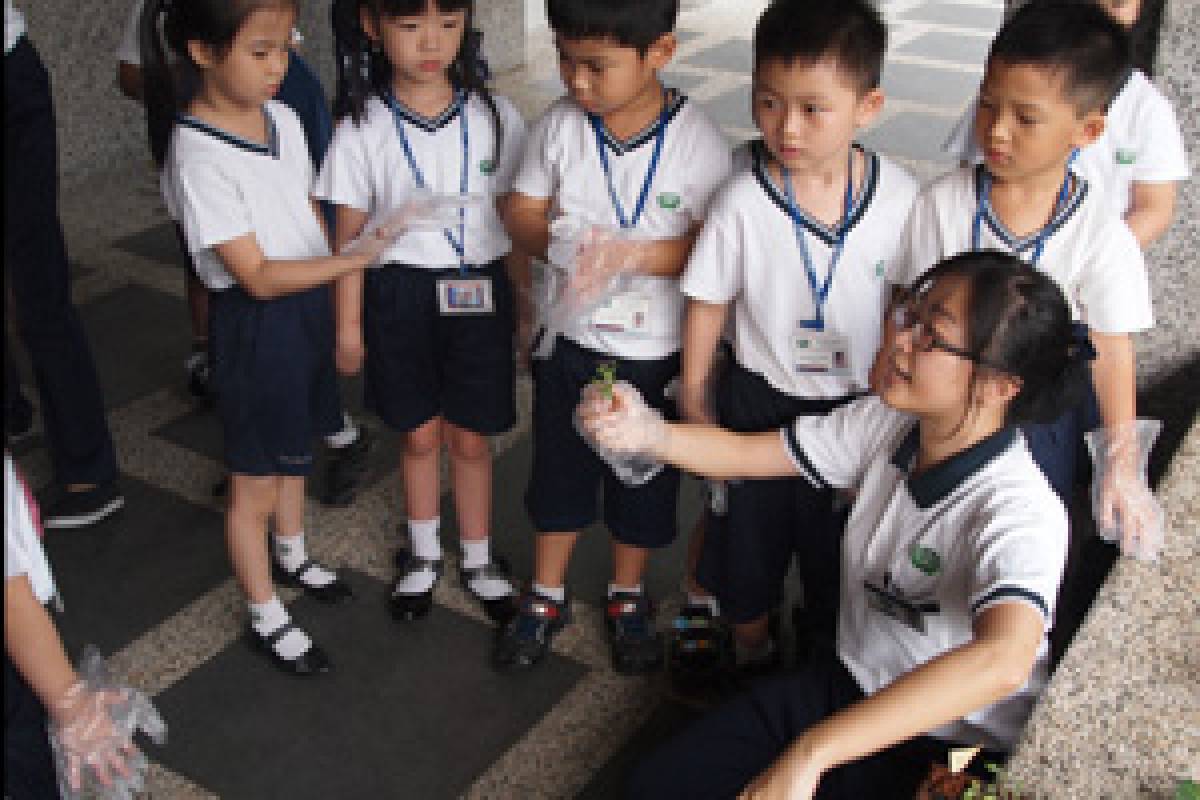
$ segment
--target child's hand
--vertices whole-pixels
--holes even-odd
[[[603,228],[591,228],[585,233],[576,255],[575,268],[571,275],[568,290],[579,306],[586,306],[599,300],[619,276],[636,271],[640,263],[644,246],[634,241],[620,237]]]
[[[1107,540],[1119,542],[1123,554],[1147,561],[1155,561],[1165,539],[1165,512],[1149,488],[1146,476],[1146,464],[1151,447],[1161,425],[1155,421],[1133,420],[1126,423],[1101,429],[1086,435],[1095,463],[1093,493],[1094,515],[1099,535]]]
[[[620,380],[609,386],[602,382],[594,382],[585,388],[578,411],[584,431],[599,446],[611,452],[623,455],[646,456],[662,461],[669,437],[669,426],[658,411],[648,406],[636,388]]]
[[[365,357],[365,346],[361,324],[347,324],[338,326],[336,337],[335,352],[335,364],[339,374],[349,377],[358,374],[362,367]]]

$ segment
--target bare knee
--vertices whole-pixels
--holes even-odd
[[[487,436],[450,425],[447,425],[447,445],[451,458],[457,461],[484,461],[490,459],[491,455],[490,445]]]
[[[421,458],[436,455],[441,447],[442,439],[442,424],[440,418],[434,418],[405,435],[404,440],[405,455],[412,458]]]
[[[239,475],[234,474],[230,481],[230,513],[242,520],[258,522],[265,524],[277,506],[279,495],[279,480],[273,476],[263,477]]]

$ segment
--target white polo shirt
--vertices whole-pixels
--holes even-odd
[[[398,116],[417,165],[430,191],[458,195],[462,184],[464,107],[468,135],[467,174],[468,193],[496,196],[509,192],[525,139],[525,125],[519,113],[506,98],[493,95],[504,130],[502,152],[495,158],[495,121],[479,95],[471,94],[464,105],[459,98],[438,117],[427,118],[397,102],[395,115],[387,103],[374,94],[368,99],[364,118],[359,125],[347,116],[337,126],[317,180],[316,193],[323,200],[373,214],[403,207],[419,186],[401,144]],[[424,231],[405,234],[383,256],[383,261],[422,267],[443,268],[460,264],[457,253],[442,231]],[[507,254],[512,247],[493,203],[485,212],[470,210],[466,214],[465,262],[481,266]],[[458,237],[457,226],[451,232]]]
[[[783,192],[767,170],[768,156],[761,144],[755,147],[751,166],[731,179],[716,197],[680,285],[685,295],[709,304],[733,304],[734,354],[739,365],[762,376],[777,390],[796,397],[837,398],[866,388],[869,368],[878,348],[886,275],[901,251],[903,229],[918,189],[916,181],[900,167],[876,153],[864,151],[866,171],[850,212],[843,249],[824,309],[825,330],[849,339],[849,373],[838,377],[795,371],[791,349],[800,321],[815,319],[816,301],[803,262],[795,227]],[[826,281],[837,237],[837,231],[802,213],[803,231],[818,282]]]
[[[1132,333],[1154,326],[1149,283],[1142,251],[1129,228],[1088,180],[1073,180],[1073,191],[1047,226],[1048,235],[1037,267],[1061,286],[1075,319],[1102,333]],[[983,166],[955,169],[926,185],[916,198],[907,227],[905,253],[887,279],[892,285],[908,286],[942,258],[971,250]],[[987,203],[980,231],[980,249],[994,249],[1015,254],[1028,263],[1035,249],[1035,236],[1016,239],[1002,224]]]
[[[311,194],[313,169],[303,129],[295,113],[281,102],[269,101],[264,107],[270,133],[268,144],[251,142],[188,116],[181,117],[173,131],[160,184],[170,216],[181,224],[199,277],[210,290],[224,290],[236,283],[212,247],[252,233],[267,259],[306,259],[330,255],[328,244],[314,210]]]
[[[676,238],[686,235],[693,222],[705,219],[712,194],[730,174],[730,146],[722,133],[698,106],[679,93],[673,93],[666,109],[667,125],[658,167],[649,191],[643,214],[631,236],[653,240]],[[620,227],[597,146],[597,137],[586,113],[567,96],[552,105],[532,131],[524,159],[514,181],[513,190],[533,198],[553,198],[553,212],[593,225]],[[629,303],[643,308],[648,323],[644,331],[616,332],[598,329],[591,318],[575,320],[564,335],[586,348],[624,358],[647,360],[668,357],[679,349],[684,302],[677,278],[634,276],[624,297],[615,298],[614,304]],[[613,187],[628,218],[632,216],[651,164],[658,125],[658,120],[628,140],[618,141],[605,128],[604,139]]]
[[[1124,215],[1132,204],[1132,183],[1156,183],[1184,181],[1190,177],[1190,166],[1178,119],[1170,102],[1142,71],[1132,70],[1106,114],[1106,130],[1093,144],[1081,150],[1073,168],[1095,186],[1103,187],[1103,194],[1119,215]],[[973,134],[977,100],[971,104],[943,148],[972,164],[982,161]]]
[[[1038,468],[1017,428],[1007,428],[916,476],[909,475],[919,445],[916,421],[870,395],[824,416],[801,417],[780,432],[798,470],[817,486],[857,490],[843,540],[838,638],[838,655],[866,694],[873,694],[929,660],[972,641],[974,620],[987,609],[1002,603],[1022,603],[1040,613],[1049,632],[1067,553],[1068,513]],[[928,733],[957,743],[1011,750],[1049,675],[1049,642],[1044,636],[1029,682],[1011,696]],[[900,600],[911,612],[877,599],[882,595]]]
[[[10,455],[5,452],[4,461],[4,484],[5,506],[4,528],[5,546],[5,580],[23,576],[28,577],[33,593],[40,603],[47,604],[54,596],[56,591],[52,576],[41,542],[41,525],[35,514],[34,502],[27,485],[17,471]]]

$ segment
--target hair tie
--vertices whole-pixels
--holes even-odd
[[[1089,329],[1084,323],[1073,323],[1068,348],[1068,363],[1086,363],[1095,360],[1098,354],[1089,335]]]

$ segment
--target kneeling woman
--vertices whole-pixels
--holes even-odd
[[[984,251],[952,257],[934,267],[894,310],[874,371],[877,396],[865,397],[825,417],[804,417],[778,433],[742,435],[707,426],[666,424],[629,387],[617,384],[611,398],[587,394],[580,409],[585,426],[599,443],[615,451],[649,456],[711,478],[757,478],[799,473],[817,485],[852,490],[856,497],[843,542],[837,655],[782,680],[763,684],[703,719],[642,764],[633,776],[631,798],[911,798],[920,775],[913,774],[914,755],[968,744],[1010,751],[1048,675],[1047,636],[1067,551],[1067,512],[1033,461],[1018,428],[1019,423],[1054,418],[1086,385],[1090,345],[1073,327],[1067,303],[1054,282],[1009,255]]]

